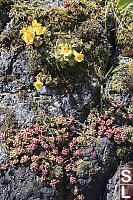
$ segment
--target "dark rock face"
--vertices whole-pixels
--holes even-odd
[[[90,78],[87,83],[83,85],[80,80],[84,79],[84,74],[79,80],[78,91],[73,89],[73,92],[61,93],[58,88],[54,88],[47,86],[43,86],[41,89],[37,90],[33,87],[33,83],[35,80],[35,75],[31,74],[29,68],[30,61],[29,60],[29,56],[30,50],[28,49],[22,49],[18,51],[12,51],[9,49],[1,52],[0,59],[0,130],[3,130],[8,127],[12,127],[25,128],[27,124],[39,119],[49,112],[54,113],[57,117],[64,116],[73,116],[80,121],[84,123],[87,118],[90,108],[95,107],[100,101],[100,97],[99,80],[96,78]],[[114,159],[116,154],[116,145],[106,138],[98,138],[93,147],[97,156],[93,157],[91,148],[88,144],[84,150],[83,163],[81,169],[77,173],[77,187],[82,195],[83,192],[86,200],[118,200],[118,196],[119,172],[116,170],[119,165],[119,160]],[[42,183],[40,183],[39,177],[30,171],[29,166],[22,165],[18,167],[9,167],[7,171],[0,171],[0,200],[72,200],[67,198],[67,194],[57,197],[55,188],[47,187]],[[10,9],[10,2],[4,10],[0,10],[0,32],[5,28],[6,31],[11,30],[12,22],[8,16]],[[114,95],[114,98],[111,104],[115,105],[117,100],[124,100],[124,102],[128,104],[128,99],[129,93],[121,94],[119,92]],[[62,1],[49,1],[45,6],[58,6],[62,4]],[[6,157],[4,153],[4,149],[0,148],[0,165],[5,161]],[[107,88],[110,92],[112,88]],[[94,169],[91,172],[90,168]]]
[[[92,105],[96,105],[99,101],[99,96],[98,79],[90,79],[89,81],[90,85],[82,86],[84,85],[79,86],[79,92],[76,91],[72,93],[68,93],[61,95],[57,88],[53,89],[45,86],[37,91],[33,87],[33,79],[32,75],[30,75],[28,66],[29,62],[28,55],[30,51],[26,50],[21,53],[16,53],[9,51],[5,51],[7,52],[1,54],[0,61],[1,65],[0,80],[1,78],[0,86],[0,90],[2,94],[1,96],[0,105],[2,107],[12,107],[14,116],[19,127],[25,127],[27,123],[32,122],[35,117],[34,113],[31,111],[33,102],[37,102],[41,101],[41,105],[44,111],[47,110],[54,113],[58,116],[68,116],[72,115],[78,119],[84,121],[88,115],[89,109]],[[48,99],[48,103],[46,106],[46,99]],[[25,98],[23,95],[24,92]]]
[[[1,0],[0,3],[0,32],[3,30],[7,23],[8,22],[10,21],[9,12],[11,8],[11,5],[13,5],[13,2],[10,0],[4,0],[6,1]]]
[[[87,160],[91,158],[92,166],[92,168],[95,168],[95,174],[94,172],[91,178],[90,178],[85,175],[89,173],[89,170],[85,170],[84,168],[83,172],[84,176],[79,177],[78,183],[79,185],[79,189],[81,192],[81,193],[85,194],[85,199],[88,200],[98,200],[103,199],[104,188],[105,188],[108,177],[110,177],[112,173],[112,172],[116,170],[116,167],[117,163],[115,163],[116,165],[113,165],[112,163],[113,157],[115,153],[116,148],[114,144],[113,146],[107,138],[101,138],[97,140],[97,144],[94,147],[95,153],[96,151],[96,155],[94,158],[91,154],[91,153],[90,149],[87,149],[85,155],[84,160]]]
[[[3,200],[7,199],[14,200],[21,200],[39,200],[48,199],[55,200],[55,188],[50,188],[46,187],[42,184],[40,182],[37,178],[34,173],[32,173],[29,169],[29,167],[23,166],[20,167],[15,169],[16,168],[9,168],[8,171],[4,172],[4,174],[1,174],[0,181],[0,199]]]

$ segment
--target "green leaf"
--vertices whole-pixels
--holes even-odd
[[[115,5],[117,6],[119,10],[123,10],[132,5],[133,5],[133,0],[118,0],[117,4]]]

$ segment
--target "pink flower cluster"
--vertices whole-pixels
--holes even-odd
[[[105,113],[101,114],[97,113],[92,113],[88,115],[89,131],[91,134],[96,136],[97,134],[100,138],[101,137],[105,136],[109,138],[114,138],[114,141],[118,144],[125,143],[126,141],[130,141],[132,142],[131,132],[133,132],[133,128],[132,126],[127,124],[123,125],[122,124],[120,128],[118,124],[117,126],[117,121],[121,121],[120,120],[119,116],[122,116],[123,114],[123,118],[126,117],[126,119],[130,119],[129,120],[133,118],[133,114],[127,112],[126,108],[124,108],[124,102],[120,100],[118,100],[117,103],[118,104],[114,107],[111,106],[108,110],[105,110]],[[133,106],[132,105],[133,97],[131,97],[131,103],[129,106],[129,108]]]
[[[17,131],[12,129],[8,129],[3,133],[1,135],[1,140],[5,140],[5,144],[9,147],[11,152],[12,158],[10,162],[5,164],[2,164],[1,168],[6,170],[8,166],[12,166],[18,163],[24,163],[29,161],[30,165],[30,169],[32,172],[37,171],[40,175],[40,181],[42,182],[47,181],[52,187],[57,185],[56,184],[62,180],[63,176],[59,173],[58,177],[56,168],[61,168],[65,169],[68,179],[72,185],[76,183],[76,174],[73,170],[75,163],[79,159],[82,154],[80,147],[84,141],[85,137],[83,136],[82,131],[85,131],[86,127],[77,121],[72,116],[69,118],[54,118],[52,119],[46,118],[45,125],[33,124],[29,124],[28,127],[24,130]]]

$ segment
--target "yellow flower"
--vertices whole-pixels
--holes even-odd
[[[63,45],[63,43],[60,50],[59,48],[59,54],[62,55],[62,53],[65,57],[70,55],[72,52],[72,51],[68,49],[68,44]]]
[[[40,80],[41,79],[37,79],[37,81],[33,83],[33,86],[37,87],[35,88],[38,89],[42,88],[43,84]]]
[[[39,24],[35,18],[32,22],[32,25],[34,29],[35,29],[41,26],[43,24]]]
[[[75,55],[74,59],[79,62],[82,62],[84,59],[84,54],[79,53],[75,52],[74,55]]]
[[[34,41],[35,35],[31,32],[27,30],[26,33],[25,31],[21,38],[27,43],[32,43]]]
[[[36,28],[36,34],[39,35],[44,34],[44,33],[46,29],[47,28],[43,27],[39,26],[41,27]]]
[[[27,31],[26,28],[23,27],[23,29],[21,29],[20,33],[22,33],[22,34],[26,32]]]
[[[38,23],[36,19],[35,18],[32,22],[32,24],[33,28],[37,35],[39,35],[44,34],[44,33],[46,29],[45,27],[42,27],[42,24]]]
[[[30,32],[34,33],[34,28],[31,26],[29,26],[27,31]]]

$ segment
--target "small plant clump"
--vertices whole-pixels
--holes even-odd
[[[123,18],[119,21],[121,21],[121,26],[118,27],[116,31],[116,37],[117,43],[120,47],[124,47],[131,48],[132,50],[133,44],[133,38],[132,29],[133,25],[132,16],[132,7],[128,9],[130,10],[127,10],[126,14],[124,10],[122,14],[121,12],[121,18]]]
[[[37,124],[29,124],[27,128],[23,130],[18,131],[14,129],[8,128],[0,135],[0,139],[5,141],[3,142],[7,148],[9,156],[9,160],[1,165],[2,170],[6,170],[10,166],[12,166],[27,163],[27,161],[30,165],[31,172],[36,172],[39,177],[40,175],[40,181],[48,184],[52,186],[52,187],[64,180],[67,182],[65,183],[73,186],[76,182],[77,177],[76,173],[77,165],[79,169],[78,160],[82,165],[82,147],[85,141],[85,136],[84,134],[86,127],[77,121],[71,116],[70,118],[58,118],[48,117],[44,120],[42,125]]]
[[[123,63],[117,67],[112,71],[112,75],[109,79],[106,84],[105,91],[105,98],[108,98],[108,100],[113,101],[115,94],[121,94],[132,93],[133,85],[133,59],[131,58],[130,57],[129,62]]]
[[[35,18],[32,22],[32,26],[30,26],[26,29],[24,26],[20,32],[20,33],[24,34],[22,35],[22,39],[28,44],[29,43],[33,43],[35,36],[35,32],[36,34],[36,35],[40,35],[44,34],[44,33],[46,29],[46,27],[42,27],[42,24],[39,24]]]
[[[90,113],[88,117],[88,133],[96,137],[105,137],[105,136],[110,139],[115,141],[117,144],[128,143],[132,144],[133,142],[133,128],[132,124],[133,120],[133,97],[131,97],[130,104],[127,108],[124,104],[124,101],[120,100],[118,100],[116,105],[109,108],[107,109],[106,107],[104,111],[99,113],[99,112]]]
[[[12,23],[8,25],[8,30],[2,32],[0,39],[1,46],[0,44],[1,51],[9,50],[9,46],[12,51],[22,51],[26,48],[30,49],[29,58],[29,67],[32,73],[37,75],[38,73],[42,72],[45,76],[50,75],[54,84],[59,85],[66,84],[69,82],[74,85],[79,74],[83,73],[87,76],[100,77],[101,80],[106,71],[107,67],[110,61],[110,44],[108,40],[107,33],[104,28],[105,14],[104,16],[105,10],[99,3],[86,0],[77,0],[75,1],[64,1],[63,6],[52,8],[45,8],[45,2],[36,1],[29,4],[25,1],[15,3],[10,12],[10,17],[12,14]]]

